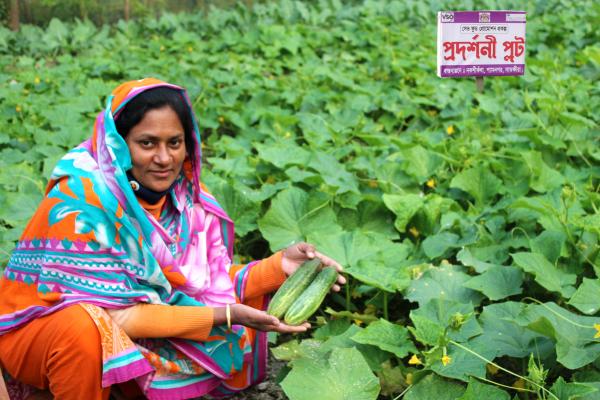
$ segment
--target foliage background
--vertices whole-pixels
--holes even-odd
[[[281,383],[289,398],[300,399],[309,379],[315,388],[331,388],[316,397],[335,399],[341,392],[353,399],[394,398],[402,394],[406,399],[447,398],[596,398],[600,385],[598,329],[599,317],[600,160],[598,114],[600,99],[600,4],[591,0],[528,2],[526,76],[487,78],[485,92],[477,93],[473,80],[435,77],[435,12],[446,9],[523,9],[521,2],[481,1],[367,1],[347,4],[336,0],[307,2],[283,1],[192,13],[170,14],[99,26],[85,19],[67,23],[54,18],[45,29],[25,24],[18,34],[0,27],[0,242],[5,263],[16,240],[40,199],[53,165],[64,152],[90,135],[94,119],[111,89],[124,80],[155,76],[187,87],[204,134],[204,179],[237,223],[237,260],[260,258],[297,240],[310,240],[343,263],[351,280],[342,295],[333,296],[314,322],[320,327],[307,337],[280,344],[273,352],[291,366]]]

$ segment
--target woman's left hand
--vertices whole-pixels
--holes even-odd
[[[331,258],[324,255],[315,250],[315,246],[307,243],[302,242],[292,245],[284,250],[283,249],[282,265],[282,269],[287,276],[291,275],[301,264],[308,260],[318,257],[325,266],[330,266],[335,267],[338,272],[338,276],[336,284],[333,285],[332,290],[335,291],[339,291],[341,285],[346,283],[346,278],[339,273],[343,272],[343,267],[337,262]]]

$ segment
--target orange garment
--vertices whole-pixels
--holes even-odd
[[[201,341],[207,339],[213,326],[214,309],[210,307],[193,307],[146,304],[140,304],[121,310],[107,310],[111,316],[131,338],[157,338],[174,337]],[[248,281],[244,297],[247,303],[252,299],[274,291],[282,284],[286,277],[281,267],[282,252],[278,252],[268,258],[262,260],[249,271]],[[244,265],[234,265],[229,272],[233,280],[235,273]]]
[[[0,364],[4,370],[21,382],[43,390],[49,389],[55,398],[63,400],[80,400],[85,393],[85,400],[107,400],[111,389],[101,387],[102,354],[99,334],[95,324],[86,311],[78,305],[73,305],[47,316],[33,320],[24,327],[0,336]]]

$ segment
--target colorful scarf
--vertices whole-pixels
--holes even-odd
[[[149,398],[191,398],[209,393],[216,396],[227,394],[251,384],[263,375],[266,352],[266,335],[238,326],[230,330],[220,326],[213,327],[209,340],[201,343],[183,339],[163,340],[145,339],[133,343],[108,316],[104,309],[123,308],[139,303],[197,306],[219,306],[236,302],[236,291],[228,273],[232,256],[233,224],[224,211],[200,183],[201,146],[198,126],[186,90],[154,79],[144,79],[120,85],[108,100],[106,109],[97,117],[92,138],[67,153],[59,162],[52,174],[44,199],[19,241],[5,270],[4,279],[37,285],[38,300],[26,308],[0,316],[0,335],[22,326],[28,322],[74,304],[82,304],[95,321],[103,339],[103,387],[135,378]],[[126,142],[116,130],[114,121],[122,107],[139,93],[159,86],[170,87],[180,91],[192,114],[194,138],[193,156],[185,160],[183,170],[169,194],[171,207],[164,208],[159,222],[142,208],[129,184],[126,173],[131,167],[131,158]],[[198,255],[206,251],[196,236],[203,231],[208,217],[218,218],[224,250],[218,261],[209,265],[198,261]]]

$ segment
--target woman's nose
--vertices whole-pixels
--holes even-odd
[[[154,155],[154,161],[157,163],[163,164],[169,162],[170,158],[169,150],[168,149],[166,145],[159,145],[156,152]]]

